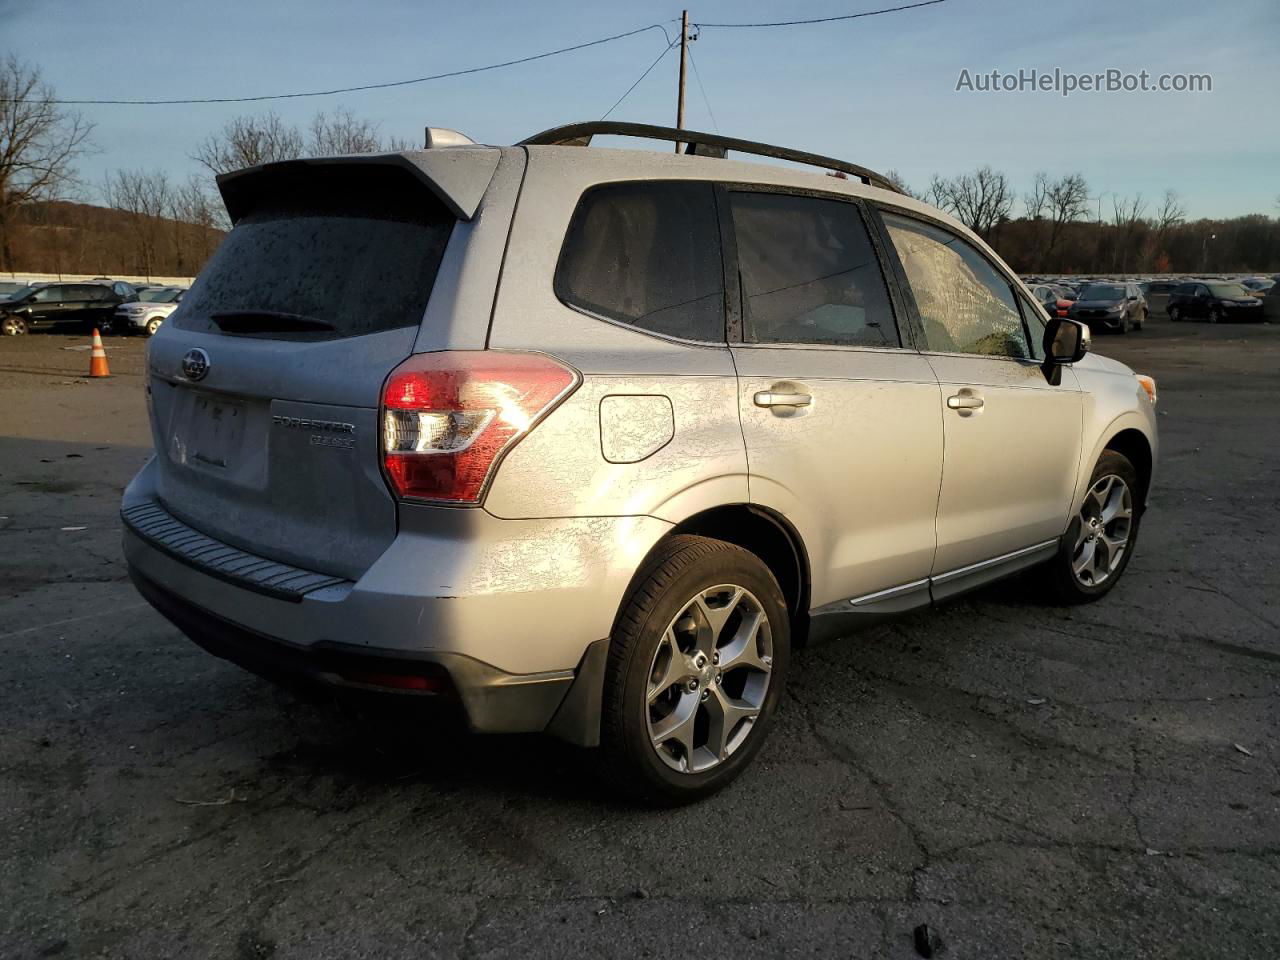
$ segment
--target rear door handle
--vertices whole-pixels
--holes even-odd
[[[947,398],[947,405],[950,409],[961,410],[979,409],[984,407],[984,401],[982,397],[971,395],[955,395]]]
[[[753,400],[756,405],[762,407],[785,406],[809,406],[812,401],[812,395],[800,393],[779,393],[768,391],[761,391],[754,394]]]

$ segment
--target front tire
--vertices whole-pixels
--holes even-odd
[[[1137,541],[1141,511],[1139,477],[1132,463],[1120,453],[1106,449],[1094,468],[1086,495],[1061,542],[1057,554],[1037,572],[1050,600],[1063,604],[1080,604],[1100,599],[1113,589],[1127,567]]]
[[[639,572],[619,612],[611,642],[602,704],[601,759],[606,775],[624,795],[663,805],[686,803],[706,797],[734,780],[758,752],[768,734],[784,686],[790,651],[790,621],[781,589],[767,566],[753,554],[731,543],[679,534],[664,543]]]
[[[158,318],[154,318],[147,322],[145,329],[148,336],[154,336],[162,324],[162,319]]]
[[[1223,311],[1217,306],[1211,308],[1208,314],[1208,322],[1211,324],[1217,324],[1221,322],[1223,318]]]
[[[1171,322],[1180,322],[1182,318],[1181,309],[1175,306],[1169,309],[1168,312],[1169,318]]]
[[[28,326],[22,318],[14,316],[5,316],[0,324],[0,334],[7,336],[19,336],[27,334],[29,331]]]

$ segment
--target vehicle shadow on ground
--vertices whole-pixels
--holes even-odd
[[[267,754],[262,758],[270,773],[302,783],[316,777],[335,778],[357,788],[392,788],[417,784],[448,793],[469,793],[477,789],[495,795],[573,804],[607,805],[626,810],[637,805],[616,791],[601,774],[596,751],[580,748],[545,735],[492,735],[471,733],[458,715],[416,698],[376,697],[368,699],[275,688],[266,681],[252,681],[273,692],[274,704],[262,706],[275,712],[275,729],[299,736],[294,746]],[[810,644],[798,652],[788,686],[804,700],[807,674],[820,668],[829,651],[867,639],[879,630]],[[968,606],[975,618],[982,616],[972,603],[1024,608],[1041,606],[1019,577],[981,590],[948,607]],[[897,625],[925,628],[912,642],[929,645],[930,610],[887,620],[876,627]],[[947,646],[946,638],[938,636],[939,651]],[[784,701],[782,711],[794,708]]]
[[[294,745],[262,758],[268,770],[287,779],[336,778],[359,788],[395,788],[422,785],[447,793],[481,790],[489,793],[562,802],[624,803],[598,775],[594,752],[542,735],[483,735],[470,733],[458,715],[414,698],[390,698],[385,702],[330,696],[315,697],[290,690],[278,690],[274,693],[282,731],[291,730],[299,736]]]

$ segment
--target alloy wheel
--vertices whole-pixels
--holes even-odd
[[[0,333],[6,336],[17,336],[27,333],[27,326],[20,318],[14,317],[5,317],[1,326],[0,324]]]
[[[1095,482],[1086,495],[1079,514],[1079,526],[1071,562],[1073,574],[1082,585],[1093,587],[1101,585],[1117,571],[1128,548],[1132,532],[1133,507],[1131,491],[1125,481],[1112,473]]]
[[[686,602],[667,626],[654,654],[647,679],[646,704],[648,731],[653,749],[669,768],[684,773],[702,773],[722,763],[746,742],[763,708],[770,683],[773,659],[772,631],[763,605],[752,593],[739,585],[723,584],[703,590]]]

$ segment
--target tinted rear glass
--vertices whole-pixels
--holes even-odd
[[[262,320],[263,333],[252,332],[253,320],[238,326],[237,332],[286,339],[309,339],[353,336],[420,324],[455,219],[425,186],[410,173],[395,167],[354,166],[296,167],[266,175],[251,210],[239,220],[185,296],[172,321],[178,328],[218,333],[214,315],[263,312],[312,318],[333,326],[333,331],[298,333],[270,332],[270,320]]]
[[[692,340],[724,341],[723,267],[713,186],[703,182],[637,182],[604,185],[586,193],[577,207],[563,247],[555,281],[556,294],[565,303],[644,330]]]

